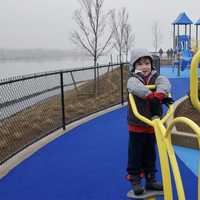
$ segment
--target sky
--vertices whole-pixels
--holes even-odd
[[[73,18],[74,11],[80,7],[78,0],[0,0],[1,4],[0,9],[0,23],[1,27],[0,36],[0,48],[27,48],[72,49],[75,47],[74,46],[69,38],[72,30],[76,27]],[[152,32],[152,24],[156,21],[158,22],[161,30],[162,38],[159,48],[167,49],[172,47],[172,26],[171,24],[176,18],[180,12],[185,12],[194,23],[200,18],[199,6],[199,0],[131,0],[104,0],[104,10],[115,9],[119,10],[120,8],[125,7],[129,13],[131,26],[135,35],[135,48],[146,48],[153,51]],[[195,29],[193,26],[192,32],[195,36]]]

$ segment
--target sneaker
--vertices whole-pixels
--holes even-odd
[[[133,190],[135,195],[140,195],[144,193],[144,189],[141,185],[141,179],[140,175],[134,175],[133,177],[132,175],[131,185],[132,183]]]
[[[155,180],[153,181],[147,181],[145,185],[145,189],[148,190],[149,190],[163,191],[163,185]]]
[[[132,182],[133,190],[135,195],[140,195],[144,193],[144,189],[141,185],[140,183]]]
[[[155,178],[155,174],[154,173],[150,173],[145,176],[146,180],[145,189],[147,190],[151,190],[162,191],[163,189],[163,187],[161,183],[157,182]]]

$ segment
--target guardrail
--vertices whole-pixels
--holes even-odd
[[[0,80],[0,108],[1,112],[0,119],[0,164],[1,164],[14,155],[36,141],[56,130],[60,128],[65,129],[65,126],[72,122],[88,115],[107,108],[117,104],[123,104],[126,97],[127,93],[124,87],[126,87],[126,80],[128,76],[127,67],[127,63],[120,64],[104,65],[95,67],[91,67],[41,73]],[[94,70],[96,70],[96,76],[94,79]]]

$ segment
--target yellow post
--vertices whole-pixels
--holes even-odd
[[[200,110],[200,102],[198,96],[198,68],[200,60],[200,51],[198,51],[195,55],[192,60],[190,72],[190,95],[191,101],[195,109],[196,108],[199,112]]]
[[[169,162],[167,154],[167,149],[166,145],[164,141],[164,136],[163,134],[166,130],[162,123],[160,119],[157,119],[153,120],[153,125],[155,132],[158,149],[160,161],[163,184],[164,198],[166,200],[171,200],[173,199],[172,194],[173,194],[171,182],[171,178],[170,171]]]
[[[198,51],[195,55],[192,60],[190,74],[190,96],[192,104],[199,112],[200,110],[200,102],[198,96],[198,89],[199,91],[198,82],[198,68],[200,60],[200,51]],[[199,169],[198,192],[198,200],[200,200],[200,160],[199,162]],[[200,145],[200,143],[198,144]],[[200,146],[198,147],[200,148]]]

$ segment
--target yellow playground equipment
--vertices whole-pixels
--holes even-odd
[[[161,169],[163,184],[164,200],[172,200],[173,198],[172,193],[173,195],[172,189],[170,169],[170,164],[172,170],[175,182],[178,198],[180,200],[185,200],[185,195],[181,177],[179,169],[174,151],[171,141],[171,131],[175,124],[179,123],[183,123],[187,125],[196,133],[198,142],[200,149],[200,127],[195,123],[191,120],[185,117],[178,117],[172,120],[166,129],[164,124],[173,114],[174,110],[172,105],[170,106],[168,111],[165,116],[161,119],[157,118],[151,120],[141,115],[138,111],[132,94],[129,94],[130,103],[135,116],[147,124],[154,127],[157,143],[160,161]],[[198,67],[200,59],[200,50],[193,58],[191,66],[190,81],[190,95],[191,101],[194,107],[200,111],[200,102],[198,96]],[[198,187],[198,200],[200,200],[200,168],[199,166]],[[157,197],[150,197],[145,200],[155,200]],[[152,85],[147,87],[152,89],[156,87]]]

